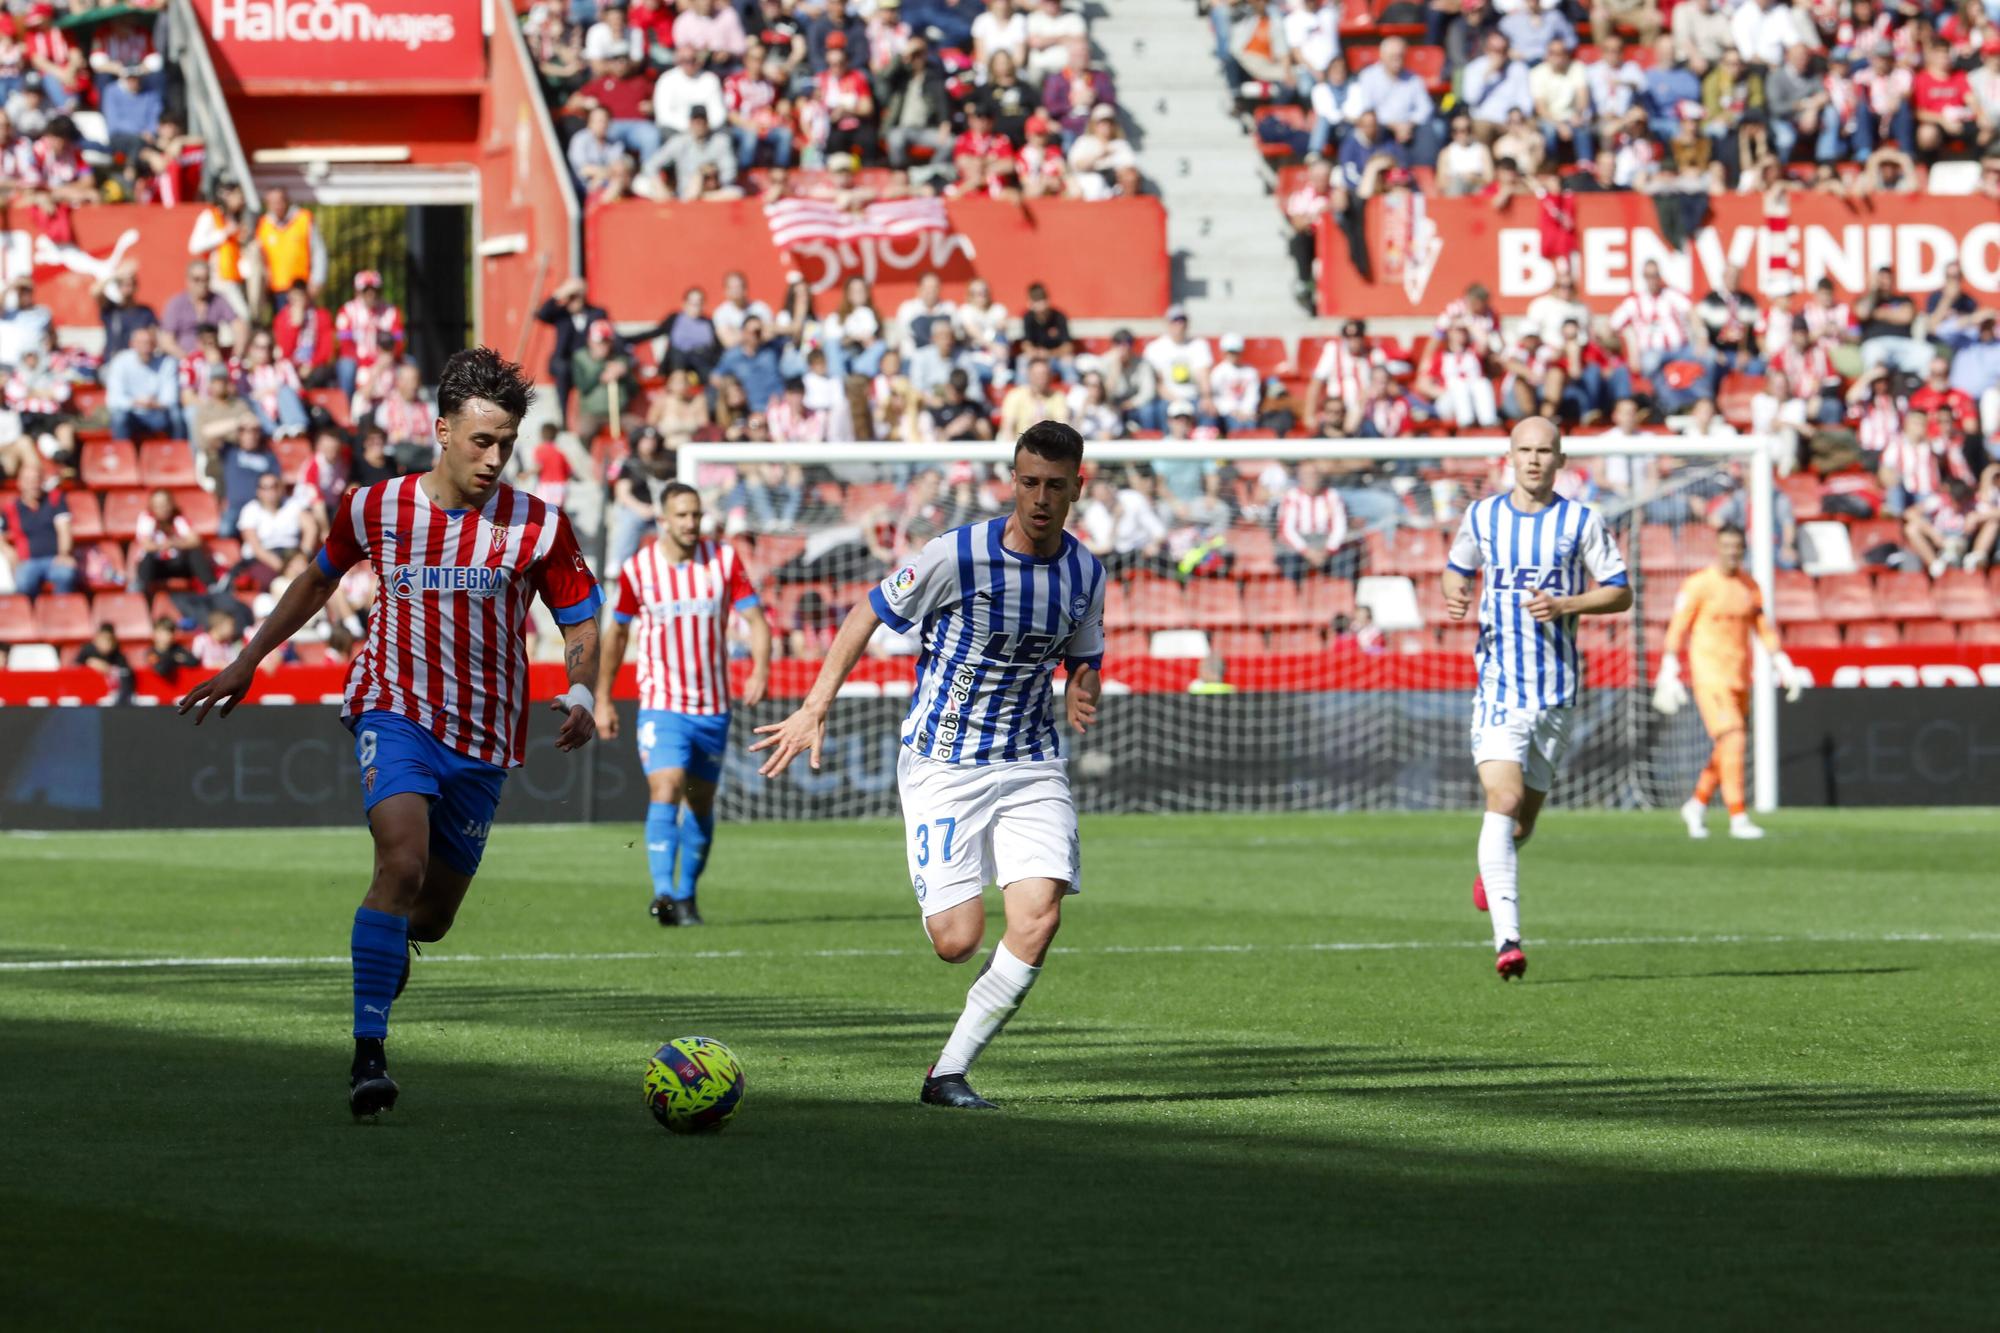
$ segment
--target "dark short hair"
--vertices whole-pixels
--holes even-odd
[[[1744,530],[1739,526],[1732,524],[1725,524],[1717,529],[1717,540],[1724,536],[1733,536],[1738,540],[1748,542]]]
[[[1019,454],[1024,450],[1038,457],[1080,468],[1083,460],[1084,442],[1081,434],[1068,424],[1044,419],[1020,434],[1015,447],[1015,459],[1018,464]]]
[[[471,400],[480,399],[491,402],[517,423],[525,415],[534,398],[534,390],[522,368],[488,347],[478,346],[455,353],[446,363],[438,384],[436,402],[438,413],[446,419],[458,415]]]
[[[676,480],[667,483],[663,490],[657,505],[663,512],[680,495],[693,495],[699,499],[699,492],[697,488],[684,482]]]

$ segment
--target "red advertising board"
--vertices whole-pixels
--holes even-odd
[[[1230,658],[1226,675],[1238,692],[1352,692],[1412,690],[1471,690],[1477,681],[1471,656],[1457,653],[1366,654],[1350,650],[1306,655],[1272,655]],[[1790,655],[1819,688],[2000,687],[2000,647],[1915,646],[1887,648],[1799,649]],[[71,668],[53,672],[0,672],[0,706],[101,701],[107,691],[104,677],[89,669]],[[280,666],[262,674],[252,701],[310,704],[338,701],[345,679],[345,666]],[[1192,660],[1116,657],[1107,660],[1103,673],[1112,691],[1139,694],[1184,693],[1195,678],[1200,664]],[[785,659],[774,662],[769,691],[776,698],[802,698],[819,674],[818,661]],[[858,685],[908,683],[912,668],[906,660],[863,659],[849,678]],[[1629,687],[1635,683],[1629,660],[1601,656],[1591,664],[1589,685],[1599,688]],[[531,666],[530,693],[536,699],[555,697],[566,685],[560,665],[543,663]],[[175,700],[191,682],[186,678],[172,685],[142,670],[135,692],[159,704]],[[622,669],[614,693],[620,699],[636,698],[634,667]],[[733,664],[738,691],[747,677],[748,663]]]
[[[165,207],[134,205],[86,206],[69,214],[70,239],[59,243],[46,235],[33,212],[23,205],[5,207],[4,231],[0,231],[0,280],[9,280],[24,271],[34,274],[36,301],[50,308],[57,327],[97,327],[102,323],[91,285],[125,261],[137,261],[140,271],[137,299],[159,311],[176,291],[182,290],[189,253],[186,246],[201,208],[196,205]]]
[[[404,93],[476,89],[486,76],[486,44],[479,0],[193,0],[224,84],[232,90],[280,94],[399,91]]]
[[[684,203],[624,202],[591,210],[584,221],[593,299],[618,320],[654,320],[678,304],[687,286],[703,286],[717,299],[722,273],[741,269],[758,299],[774,302],[783,291],[785,272],[796,267],[812,283],[826,308],[843,276],[857,273],[871,281],[877,310],[887,311],[912,295],[923,272],[940,272],[948,295],[958,297],[974,276],[988,280],[998,301],[1018,311],[1030,282],[1046,284],[1053,302],[1073,318],[1157,319],[1171,300],[1165,212],[1156,198],[1099,201],[1040,200],[1018,205],[990,199],[952,200],[947,207],[951,231],[840,245],[815,243],[786,252],[776,249],[760,202]]]
[[[1607,312],[1632,291],[1646,262],[1659,261],[1667,284],[1699,298],[1719,282],[1727,265],[1740,265],[1750,288],[1771,297],[1799,279],[1809,286],[1829,277],[1845,300],[1854,297],[1879,267],[1891,267],[1898,289],[1917,295],[1940,288],[1947,263],[1960,262],[1968,291],[1986,304],[2000,304],[2000,208],[1980,197],[1878,196],[1864,203],[1801,193],[1793,197],[1789,219],[1767,219],[1761,196],[1718,196],[1711,200],[1709,222],[1679,251],[1664,241],[1654,199],[1642,194],[1576,195],[1581,295],[1596,310]],[[1346,241],[1329,222],[1321,233],[1320,312],[1330,316],[1433,316],[1473,282],[1485,283],[1502,313],[1517,313],[1554,286],[1555,266],[1542,254],[1538,203],[1518,198],[1499,211],[1486,199],[1439,199],[1407,193],[1370,202],[1366,224],[1372,275],[1365,281],[1351,262]]]

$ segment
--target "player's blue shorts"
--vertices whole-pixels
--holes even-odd
[[[365,812],[392,795],[414,792],[430,798],[430,853],[469,877],[477,873],[506,776],[506,770],[453,751],[411,719],[390,712],[369,711],[352,720]]]
[[[719,780],[730,727],[731,714],[694,715],[656,709],[641,709],[638,715],[638,747],[643,769],[648,774],[667,769],[684,769],[691,777],[711,783]]]

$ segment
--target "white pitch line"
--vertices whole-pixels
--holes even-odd
[[[2000,944],[2000,932],[1941,933],[1893,932],[1880,934],[1822,933],[1759,935],[1740,934],[1594,937],[1565,939],[1530,939],[1528,943],[1547,948],[1911,943]],[[928,956],[922,950],[847,948],[797,951],[751,950],[552,952],[486,954],[426,954],[423,963],[469,964],[772,959],[823,959]],[[1136,946],[1057,947],[1051,952],[1069,955],[1233,955],[1272,952],[1360,952],[1486,949],[1484,941],[1330,941],[1277,944],[1175,944]],[[68,958],[0,961],[0,972],[35,972],[177,968],[310,967],[349,965],[348,955],[311,956],[216,956],[204,957]]]

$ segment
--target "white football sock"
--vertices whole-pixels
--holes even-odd
[[[932,1070],[933,1076],[965,1073],[987,1045],[1013,1016],[1042,969],[1024,964],[1010,952],[1003,941],[997,944],[987,970],[970,986],[964,1010]]]
[[[1478,845],[1478,861],[1487,899],[1496,948],[1508,941],[1520,939],[1518,911],[1517,850],[1514,838],[1515,822],[1511,816],[1488,811],[1483,818]]]

